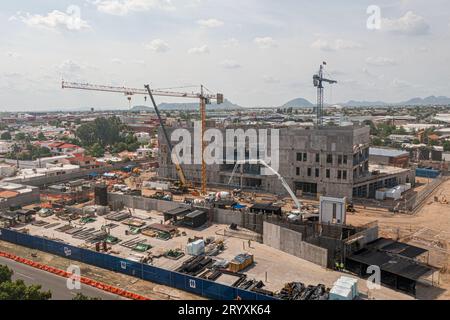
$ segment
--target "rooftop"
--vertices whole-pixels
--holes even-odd
[[[407,155],[409,155],[409,153],[405,151],[393,149],[374,148],[370,148],[369,153],[372,156],[378,156],[393,157],[397,157]]]

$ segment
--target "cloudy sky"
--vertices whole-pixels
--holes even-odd
[[[223,92],[228,99],[243,106],[278,106],[294,98],[302,97],[315,101],[315,92],[311,78],[321,62],[328,61],[328,74],[340,82],[326,91],[327,102],[335,103],[351,100],[372,100],[399,101],[418,96],[450,95],[450,2],[446,0],[317,0],[70,0],[0,1],[0,111],[22,110],[26,111],[83,107],[125,106],[129,103],[120,95],[61,90],[60,85],[61,79],[111,85],[124,85],[140,87],[149,82],[154,88],[168,88],[204,84],[212,91]],[[366,25],[377,26],[367,10],[370,5],[377,5],[381,11],[380,29],[369,29]],[[143,97],[135,97],[132,104],[143,104]]]

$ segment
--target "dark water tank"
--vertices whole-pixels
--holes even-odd
[[[95,204],[101,206],[107,206],[108,204],[108,199],[107,186],[105,185],[98,185],[96,186],[95,187]]]

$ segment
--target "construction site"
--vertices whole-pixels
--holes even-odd
[[[203,138],[208,129],[214,128],[224,135],[226,130],[249,129],[255,126],[220,125],[207,119],[207,106],[213,99],[219,104],[225,100],[223,94],[211,94],[203,85],[198,93],[176,92],[153,90],[148,86],[138,89],[63,82],[62,88],[125,94],[129,101],[136,94],[148,97],[158,118],[158,168],[150,168],[142,161],[99,173],[94,171],[76,180],[59,178],[57,183],[36,184],[40,189],[40,200],[27,205],[11,206],[0,214],[0,240],[30,247],[34,249],[72,259],[72,252],[83,249],[73,259],[109,270],[181,290],[206,298],[236,299],[246,295],[250,299],[313,300],[343,300],[366,299],[394,300],[411,299],[447,299],[450,282],[448,271],[449,214],[450,182],[444,174],[432,180],[417,177],[415,167],[383,164],[385,153],[379,151],[370,159],[370,136],[368,127],[345,123],[333,126],[324,126],[324,84],[335,84],[335,80],[325,79],[323,64],[313,78],[318,94],[316,122],[312,127],[296,127],[279,124],[257,123],[256,129],[279,129],[279,165],[276,171],[266,160],[251,157],[254,142],[244,135],[242,146],[232,144],[233,161],[224,158],[223,164],[206,164],[205,155],[207,144]],[[173,132],[180,127],[195,137],[195,122],[177,122],[168,126],[155,101],[156,96],[199,99],[200,148],[193,139],[188,146],[193,158],[200,149],[201,155],[199,164],[184,164],[174,150]],[[366,280],[373,265],[381,270],[381,288],[372,291]],[[245,156],[238,160],[239,151]]]

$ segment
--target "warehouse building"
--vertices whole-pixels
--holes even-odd
[[[409,152],[405,151],[392,149],[376,148],[370,148],[369,153],[369,159],[371,163],[404,168],[409,168]]]
[[[13,207],[18,207],[40,202],[40,195],[39,188],[35,187],[22,185],[13,183],[0,182],[0,205],[2,209]]]

